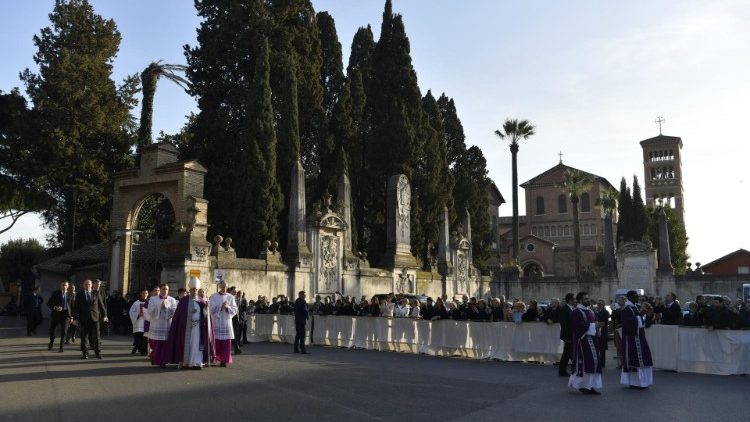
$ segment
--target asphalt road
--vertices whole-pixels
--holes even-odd
[[[247,345],[230,368],[215,367],[198,371],[153,368],[143,357],[130,355],[130,338],[119,336],[104,337],[103,360],[80,360],[78,345],[72,345],[63,353],[47,350],[43,326],[36,337],[26,337],[20,319],[0,317],[0,421],[148,421],[152,420],[269,421],[371,421],[471,421],[598,420],[613,421],[656,420],[747,421],[750,398],[750,377],[698,375],[659,371],[654,374],[655,385],[648,391],[630,390],[619,385],[619,373],[610,365],[604,375],[604,390],[602,396],[584,396],[566,386],[568,379],[557,377],[556,366],[485,361],[323,347],[310,347],[311,355],[292,355],[291,345],[264,343]]]

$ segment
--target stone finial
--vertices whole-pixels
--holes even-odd
[[[215,235],[213,239],[214,242],[211,254],[214,256],[218,256],[219,251],[223,250],[222,243],[224,240],[223,236],[219,235]]]
[[[224,240],[224,247],[225,251],[234,251],[234,249],[232,246],[233,239],[230,237],[226,237]]]

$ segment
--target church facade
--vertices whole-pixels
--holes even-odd
[[[525,276],[541,276],[574,277],[575,271],[572,204],[569,197],[560,187],[566,170],[577,170],[560,162],[555,166],[520,185],[525,190],[525,215],[519,217],[519,237],[520,243],[519,260]],[[588,191],[582,194],[578,205],[581,240],[582,263],[583,269],[593,266],[597,255],[603,251],[605,218],[604,211],[596,205],[597,200],[607,189],[615,189],[606,178],[585,172],[593,182]],[[502,262],[510,262],[512,251],[512,217],[503,217],[499,219],[498,230],[500,241],[499,250]],[[616,232],[617,215],[615,213],[612,223],[613,232]]]

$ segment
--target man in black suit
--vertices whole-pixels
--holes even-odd
[[[301,349],[301,354],[308,354],[305,345],[305,339],[306,323],[309,318],[309,315],[306,300],[305,302],[306,292],[304,291],[300,291],[294,305],[294,310],[296,334],[294,345],[294,353],[299,353]]]
[[[63,352],[63,346],[72,314],[73,304],[73,299],[72,294],[68,292],[68,282],[64,280],[59,283],[60,289],[53,292],[46,305],[51,309],[49,333],[49,341],[48,350],[52,350],[55,338],[55,331],[59,324],[61,340],[60,341],[59,352]]]
[[[92,283],[90,279],[83,282],[83,290],[78,293],[75,299],[73,309],[73,323],[78,324],[81,330],[80,336],[81,342],[82,359],[88,359],[88,354],[86,346],[86,337],[97,358],[101,359],[99,339],[100,335],[100,322],[108,322],[105,304],[101,296],[97,294],[92,290]]]
[[[24,309],[27,321],[27,335],[31,336],[36,334],[36,328],[42,323],[43,319],[41,308],[44,299],[39,295],[39,286],[34,286],[30,295],[24,300]]]
[[[670,291],[665,297],[665,308],[662,315],[661,322],[664,325],[680,325],[682,322],[682,312],[679,305],[676,301],[676,295]]]
[[[571,319],[572,312],[575,305],[575,297],[572,292],[565,295],[565,304],[558,307],[558,317],[557,319],[560,324],[560,338],[564,343],[564,347],[558,369],[559,376],[567,377],[570,375],[567,368],[572,356],[572,336],[573,338]]]

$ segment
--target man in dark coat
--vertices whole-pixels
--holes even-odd
[[[100,322],[108,322],[105,303],[101,295],[95,293],[92,289],[92,283],[90,279],[83,282],[83,290],[78,292],[74,302],[73,311],[73,323],[78,324],[81,330],[80,336],[81,342],[82,359],[88,359],[88,353],[86,347],[87,339],[97,358],[101,360],[100,344],[99,340],[100,336]]]
[[[627,300],[621,314],[622,332],[623,363],[620,383],[638,389],[645,389],[653,384],[653,363],[650,350],[645,335],[645,321],[644,316],[645,310],[641,311],[634,305],[638,300],[638,292],[630,290],[627,294]]]
[[[565,304],[558,307],[557,314],[557,319],[560,324],[560,338],[564,343],[564,347],[558,369],[558,376],[568,377],[570,375],[567,368],[572,356],[572,344],[573,336],[571,324],[571,315],[574,308],[574,297],[573,293],[567,293],[565,296]]]
[[[305,342],[306,323],[309,318],[309,315],[306,300],[305,302],[306,292],[304,291],[299,291],[298,297],[294,303],[294,310],[296,334],[294,345],[294,353],[310,354],[306,351]]]
[[[676,295],[670,291],[665,297],[665,302],[664,309],[661,320],[661,325],[680,325],[682,322],[682,311],[679,305],[676,301]]]
[[[63,346],[68,329],[73,307],[73,299],[72,294],[68,292],[68,282],[64,280],[59,283],[60,289],[53,292],[46,304],[51,311],[50,317],[49,338],[48,350],[52,349],[56,335],[55,332],[58,326],[60,326],[60,339],[59,352],[63,352]]]
[[[26,299],[24,305],[24,309],[26,313],[27,325],[27,336],[36,335],[36,328],[42,323],[43,319],[41,308],[44,299],[39,295],[39,286],[34,286],[30,295]]]

